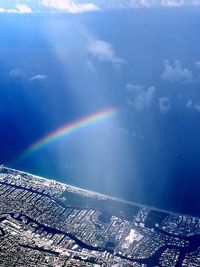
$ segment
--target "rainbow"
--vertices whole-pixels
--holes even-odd
[[[112,108],[97,112],[91,115],[87,116],[63,126],[54,131],[35,142],[24,152],[21,155],[18,159],[17,162],[22,160],[28,157],[37,151],[50,144],[73,133],[81,129],[86,128],[89,126],[105,120],[108,119],[117,113],[117,109]]]

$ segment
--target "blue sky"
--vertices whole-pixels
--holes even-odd
[[[14,0],[1,0],[0,5],[0,12],[5,13],[3,12],[12,13],[35,13],[54,12],[77,13],[88,12],[101,11],[106,9],[115,8],[121,9],[128,8],[137,8],[144,7],[142,8],[165,7],[177,7],[200,6],[200,0],[117,0],[119,1],[111,0],[76,0],[78,1],[72,0]]]

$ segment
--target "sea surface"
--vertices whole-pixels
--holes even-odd
[[[106,11],[93,14],[65,15],[32,15],[0,14],[0,163],[18,169],[80,187],[154,207],[181,213],[200,216],[200,163],[200,107],[200,72],[195,63],[200,61],[200,48],[199,44],[200,28],[200,20],[198,10],[190,9],[177,11],[165,10]],[[21,160],[21,156],[29,149],[32,144],[63,126],[109,108],[116,108],[116,114],[54,141]],[[161,79],[166,67],[166,59],[171,67],[171,72],[175,71],[174,63],[178,60],[181,73],[186,69],[190,74],[171,81]],[[94,44],[98,44],[101,49],[94,52]],[[166,107],[162,106],[163,97]]]

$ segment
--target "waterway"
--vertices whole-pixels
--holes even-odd
[[[28,224],[30,223],[34,223],[38,226],[36,230],[42,229],[48,233],[55,234],[62,234],[66,236],[71,239],[81,247],[85,248],[89,250],[100,251],[107,251],[112,254],[124,259],[134,262],[143,263],[150,267],[151,266],[159,265],[159,259],[162,253],[167,249],[178,249],[180,252],[180,254],[177,265],[176,267],[181,267],[183,261],[186,254],[193,252],[197,250],[198,246],[200,246],[200,235],[196,235],[189,237],[179,237],[179,236],[167,233],[159,229],[155,228],[155,231],[159,232],[169,237],[178,237],[178,238],[189,242],[189,246],[184,247],[180,247],[175,245],[165,245],[161,247],[150,257],[146,259],[131,259],[125,256],[123,256],[115,252],[104,247],[97,247],[86,243],[81,240],[71,233],[67,232],[41,224],[32,218],[29,217],[25,214],[20,214],[16,217],[16,213],[11,213],[10,216],[14,219],[21,221],[21,217],[24,216]],[[9,184],[8,181],[2,182],[1,180],[0,184],[3,184],[11,186],[17,189],[23,189],[49,198],[58,204],[65,208],[69,208],[69,206],[65,205],[62,201],[43,192],[37,192],[36,190],[27,188],[17,185]],[[76,208],[75,206],[70,208]],[[3,220],[3,218],[0,219]]]

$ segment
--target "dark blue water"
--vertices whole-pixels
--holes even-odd
[[[190,98],[195,105],[200,104],[199,81],[199,72],[194,63],[200,59],[199,37],[200,21],[197,10],[163,11],[148,11],[138,10],[133,12],[118,11],[81,15],[50,16],[46,17],[27,15],[0,15],[0,82],[0,162],[6,165],[81,187],[164,209],[199,215],[200,167],[199,163],[200,153],[200,113],[194,108],[187,108],[186,103]],[[77,132],[46,147],[22,161],[17,163],[18,157],[34,142],[65,124],[109,107],[116,107],[119,111],[115,117]],[[192,81],[165,82],[160,78],[164,68],[163,62],[166,58],[171,62],[178,60],[192,72]],[[102,61],[90,53],[88,48],[90,40],[95,38],[109,43],[118,58],[122,58],[127,63],[117,66],[109,61]],[[150,86],[155,86],[155,91],[151,103],[141,110],[137,110],[129,103],[134,101],[137,96],[127,91],[125,86],[129,83],[145,86],[144,92]],[[168,97],[170,101],[170,110],[165,115],[160,112],[158,102],[160,97]],[[30,80],[38,74],[47,76],[45,80]],[[88,67],[88,63],[93,66],[92,70]]]

